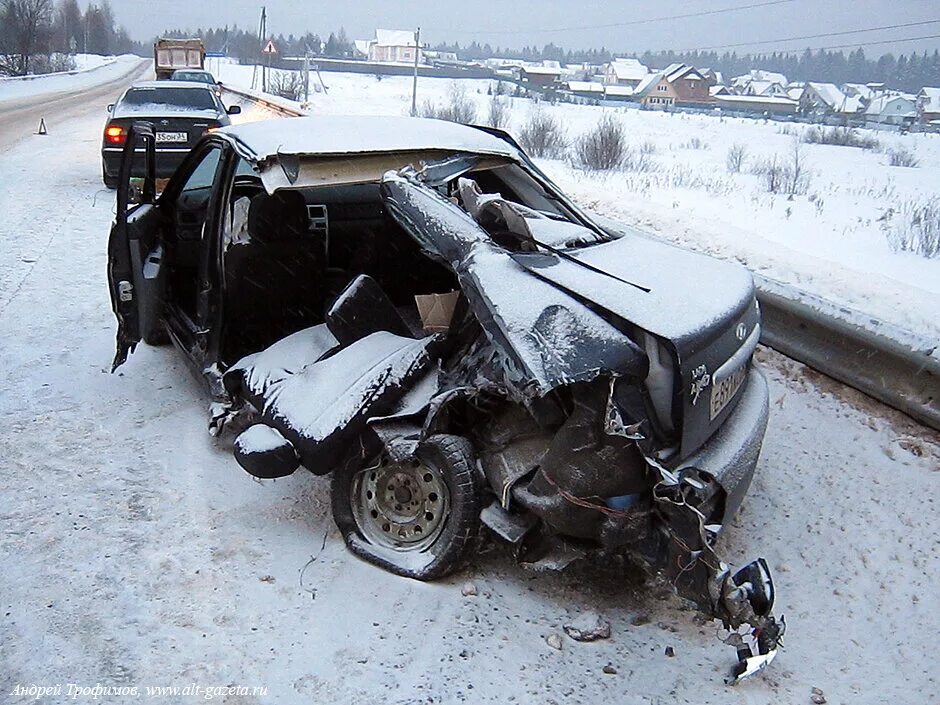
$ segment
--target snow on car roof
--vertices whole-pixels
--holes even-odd
[[[143,88],[145,89],[166,88],[170,88],[174,89],[181,88],[188,88],[206,90],[210,90],[205,83],[199,82],[175,80],[171,82],[164,80],[154,80],[150,81],[143,81],[135,82],[128,90]]]
[[[309,117],[273,119],[223,128],[218,132],[238,142],[253,155],[253,161],[259,162],[276,155],[307,156],[404,152],[438,150],[496,155],[517,159],[518,151],[508,142],[476,128],[436,119],[386,116],[313,116]]]

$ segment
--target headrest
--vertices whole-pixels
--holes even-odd
[[[253,239],[262,242],[270,242],[303,238],[308,230],[308,214],[303,195],[297,191],[281,190],[272,195],[265,193],[256,195],[251,201],[248,213],[248,229]]]

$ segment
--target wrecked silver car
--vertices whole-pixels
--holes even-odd
[[[475,545],[484,526],[521,560],[564,562],[587,554],[626,555],[725,625],[740,657],[732,679],[747,677],[772,661],[785,627],[772,613],[775,590],[763,559],[734,572],[716,555],[716,542],[740,505],[753,475],[767,421],[769,390],[751,359],[760,337],[760,317],[751,276],[745,269],[663,244],[633,231],[601,227],[563,195],[505,132],[431,120],[320,117],[268,121],[222,129],[202,139],[159,197],[154,193],[152,126],[134,124],[122,164],[117,214],[109,242],[109,283],[118,324],[116,368],[140,342],[173,342],[212,395],[211,432],[235,431],[234,457],[252,476],[277,479],[303,467],[318,475],[332,474],[332,508],[336,523],[353,553],[394,573],[426,581],[455,571]],[[142,183],[132,184],[131,161],[144,159]]]

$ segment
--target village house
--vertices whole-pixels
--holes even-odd
[[[604,81],[605,85],[627,86],[635,89],[650,73],[649,69],[643,64],[635,59],[622,59],[618,58],[604,66]]]
[[[763,115],[794,115],[797,111],[799,105],[798,101],[782,96],[771,96],[737,95],[729,92],[713,94],[715,105],[725,111]]]
[[[758,69],[753,69],[745,74],[732,78],[730,85],[733,92],[739,95],[774,95],[779,93],[767,92],[770,87],[775,85],[783,89],[788,85],[787,77],[781,73],[766,71]],[[751,89],[752,84],[759,84],[752,89]]]
[[[794,81],[787,85],[786,90],[786,96],[798,102],[801,100],[806,84],[805,82]]]
[[[916,105],[919,118],[921,123],[929,124],[935,121],[940,121],[940,88],[932,87],[923,87],[917,96]]]
[[[526,65],[519,68],[519,80],[528,87],[539,89],[553,88],[557,85],[562,73],[562,69],[557,65]]]
[[[746,87],[740,95],[749,96],[772,97],[787,97],[786,86],[776,81],[751,81]]]
[[[370,40],[357,40],[355,44],[356,50],[365,56],[372,62],[413,64],[415,60],[415,53],[417,49],[419,63],[423,61],[423,54],[422,47],[416,47],[416,37],[414,32],[409,30],[388,30],[376,29],[375,38]]]
[[[461,64],[457,54],[453,52],[449,52],[422,50],[422,59],[433,65],[455,66]]]
[[[722,72],[707,68],[699,70],[701,74],[705,79],[710,88],[718,86],[723,87],[727,87]]]
[[[871,86],[865,84],[851,83],[846,83],[841,86],[842,92],[846,95],[852,97],[858,97],[865,101],[866,105],[878,94]]]
[[[825,115],[833,115],[845,118],[856,117],[864,111],[864,102],[859,96],[848,96],[837,86],[831,83],[807,82],[802,91],[799,100],[799,111],[805,114],[818,116]]]
[[[635,88],[628,86],[612,85],[608,85],[604,87],[604,98],[606,101],[621,102],[631,102],[635,100]]]
[[[639,102],[646,107],[665,108],[684,105],[689,106],[708,104],[712,102],[708,84],[704,76],[696,69],[690,65],[675,63],[663,70],[650,75],[636,88],[634,95]]]
[[[595,82],[569,80],[564,85],[567,91],[572,95],[580,98],[598,100],[604,98],[605,88],[603,84]]]
[[[898,93],[892,94],[884,93],[874,98],[864,111],[864,118],[866,122],[879,124],[894,125],[911,125],[917,120],[917,105],[915,96]]]

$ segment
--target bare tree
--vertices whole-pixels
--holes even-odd
[[[567,138],[562,124],[538,106],[529,116],[525,123],[521,126],[518,136],[520,141],[527,152],[534,157],[557,158],[562,157],[567,147]]]
[[[600,120],[594,129],[584,134],[575,141],[574,148],[574,163],[583,169],[596,171],[617,169],[623,166],[628,154],[627,137],[625,129],[622,123],[610,114],[605,114]]]
[[[30,69],[30,62],[34,55],[44,52],[50,36],[53,16],[53,7],[52,0],[1,0],[0,5],[0,72],[15,75],[26,75]]]
[[[298,101],[302,99],[304,95],[304,81],[302,72],[290,70],[273,70],[269,79],[268,90],[271,94],[294,101]]]
[[[506,99],[499,94],[494,93],[490,100],[486,122],[487,125],[496,128],[503,128],[508,126],[510,118],[509,107]]]
[[[729,173],[741,173],[747,158],[747,147],[742,144],[733,144],[729,149],[726,158],[726,165]]]
[[[786,192],[791,195],[805,194],[809,186],[810,174],[806,164],[805,156],[802,144],[799,137],[794,137],[791,151],[789,164],[785,168]]]
[[[473,124],[476,119],[476,108],[474,102],[467,94],[466,89],[453,80],[448,91],[448,102],[438,105],[427,101],[419,110],[419,114],[423,117],[434,118],[464,124]]]
[[[918,167],[920,163],[919,159],[911,152],[902,145],[897,148],[890,148],[885,152],[888,156],[888,164],[891,166],[912,167]]]
[[[786,169],[779,161],[777,155],[773,155],[771,158],[754,164],[751,173],[762,178],[767,191],[774,194],[779,193],[783,190],[786,175],[785,173]]]

